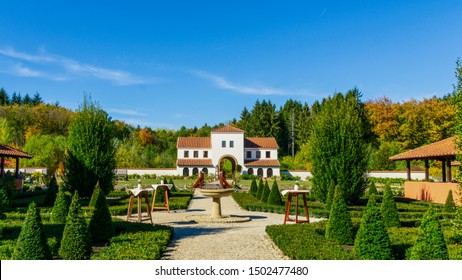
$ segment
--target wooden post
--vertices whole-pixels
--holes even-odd
[[[429,181],[429,163],[428,159],[425,159],[425,181]]]
[[[447,180],[448,182],[452,182],[452,176],[451,163],[451,159],[447,159]]]
[[[4,158],[2,155],[0,162],[0,178],[4,177],[3,176],[4,170]]]
[[[446,182],[446,160],[444,159],[440,160],[442,161],[442,182]]]
[[[19,159],[20,161],[19,156],[17,159],[16,157],[16,161],[15,174],[15,178],[18,179],[19,179]]]
[[[410,160],[406,160],[407,168],[407,180],[410,181],[411,181],[411,165]]]

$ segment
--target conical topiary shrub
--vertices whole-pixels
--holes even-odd
[[[452,190],[449,190],[448,195],[445,202],[443,209],[444,212],[454,212],[456,211],[456,207],[454,202]]]
[[[170,184],[172,185],[171,192],[177,192],[177,191],[176,187],[172,178],[170,178],[169,183]]]
[[[93,242],[108,242],[114,234],[114,230],[113,228],[111,215],[108,207],[106,202],[106,198],[103,192],[99,190],[95,205],[89,225],[89,230],[91,238]]]
[[[46,196],[43,203],[44,206],[53,206],[57,196],[58,190],[59,192],[59,187],[57,183],[56,177],[53,175],[50,180],[48,184],[48,188],[47,191]]]
[[[387,260],[392,259],[391,243],[386,228],[382,219],[382,215],[375,199],[375,195],[371,195],[361,221],[360,227],[356,235],[353,251],[359,259],[372,260]]]
[[[268,186],[268,182],[269,181],[265,180],[264,186],[260,200],[265,203],[267,203],[270,192],[269,185]]]
[[[39,210],[36,206],[35,202],[32,202],[29,206],[25,219],[15,246],[14,251],[12,257],[13,260],[47,260],[52,258],[50,251],[43,228],[42,222]]]
[[[50,219],[52,223],[61,224],[65,224],[68,215],[69,209],[69,199],[66,194],[63,186],[60,186],[52,211],[51,217]]]
[[[88,226],[83,215],[79,202],[79,196],[77,190],[73,196],[68,215],[61,242],[61,246],[59,249],[58,253],[61,258],[67,260],[82,260],[89,259],[92,248],[91,239],[88,230]]]
[[[4,188],[0,188],[0,219],[2,219],[6,218],[5,212],[8,211],[9,207],[9,201],[8,197],[7,192]]]
[[[263,181],[262,178],[260,178],[257,191],[256,196],[257,199],[261,199],[262,194],[263,192],[264,186],[265,186]]]
[[[381,206],[381,211],[384,223],[387,228],[395,227],[399,227],[400,226],[400,222],[398,212],[395,201],[393,197],[393,194],[391,190],[390,184],[386,184]]]
[[[251,184],[249,191],[249,192],[255,196],[256,196],[257,190],[258,192],[258,187],[256,181],[255,177],[254,179],[253,177]]]
[[[370,182],[367,194],[370,196],[371,195],[377,195],[378,193],[376,186],[374,182]]]
[[[277,181],[274,181],[268,198],[268,203],[274,205],[282,205],[283,203],[280,191],[278,186]]]
[[[435,210],[431,207],[423,217],[421,223],[417,236],[417,238],[411,250],[410,257],[411,260],[445,260],[449,259],[447,247],[438,217]]]
[[[325,237],[328,239],[333,240],[341,244],[353,244],[354,238],[354,232],[350,214],[348,211],[346,203],[339,187],[337,185],[335,192],[333,201],[330,213],[328,222],[326,228]]]
[[[97,186],[95,186],[91,197],[89,202],[89,206],[93,208],[95,207],[99,196],[100,191],[101,193],[101,189],[98,181],[96,185]]]

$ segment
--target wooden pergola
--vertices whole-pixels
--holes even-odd
[[[407,164],[407,178],[410,182],[411,178],[411,160],[423,160],[425,164],[425,180],[429,182],[429,160],[437,160],[442,162],[442,182],[452,182],[452,164],[455,160],[456,156],[459,152],[456,143],[458,139],[457,135],[449,138],[430,144],[396,155],[389,158],[391,160],[395,161],[402,160],[406,160]]]
[[[0,145],[0,178],[4,177],[5,171],[4,173],[5,167],[5,159],[7,158],[11,158],[16,159],[16,164],[15,169],[14,176],[17,180],[19,177],[19,159],[22,158],[32,158],[33,156],[27,153],[17,149],[15,149],[7,145],[1,144]]]

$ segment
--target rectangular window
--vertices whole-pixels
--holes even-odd
[[[189,158],[189,151],[184,151],[184,158]]]
[[[261,158],[261,151],[256,151],[256,157],[257,159]]]
[[[195,158],[199,158],[198,157],[199,152],[198,151],[194,151],[193,153],[193,157]]]
[[[234,141],[230,141],[229,146],[231,148],[235,147],[234,146]]]
[[[271,158],[271,152],[270,151],[266,151],[266,156],[267,160],[269,158]]]
[[[252,158],[252,152],[251,151],[247,151],[246,154],[246,158],[249,158],[247,159]]]
[[[203,158],[208,158],[208,151],[203,151]]]
[[[222,148],[226,148],[226,141],[222,141]]]

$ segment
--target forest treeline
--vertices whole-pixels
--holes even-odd
[[[452,94],[447,96],[418,100],[413,99],[403,102],[395,102],[385,97],[363,103],[372,134],[371,141],[371,159],[369,163],[369,170],[392,170],[403,167],[399,163],[388,161],[389,157],[398,153],[443,139],[454,135],[454,110]],[[38,93],[32,96],[14,93],[10,95],[2,88],[0,92],[0,142],[26,151],[34,155],[32,159],[23,161],[22,166],[46,166],[52,171],[61,171],[63,162],[69,125],[75,113],[71,110],[56,104],[45,104]],[[248,108],[244,107],[239,117],[228,122],[228,124],[243,129],[247,137],[275,137],[280,148],[279,153],[282,169],[311,169],[308,143],[313,118],[322,106],[323,101],[316,101],[311,105],[305,102],[289,99],[280,107],[268,100],[258,100]],[[155,167],[160,168],[175,167],[176,159],[176,142],[178,137],[187,136],[208,136],[214,128],[224,125],[223,123],[211,125],[205,124],[201,127],[187,128],[183,126],[177,130],[143,128],[130,125],[121,120],[113,120],[113,137],[116,149],[116,162],[118,167]]]

